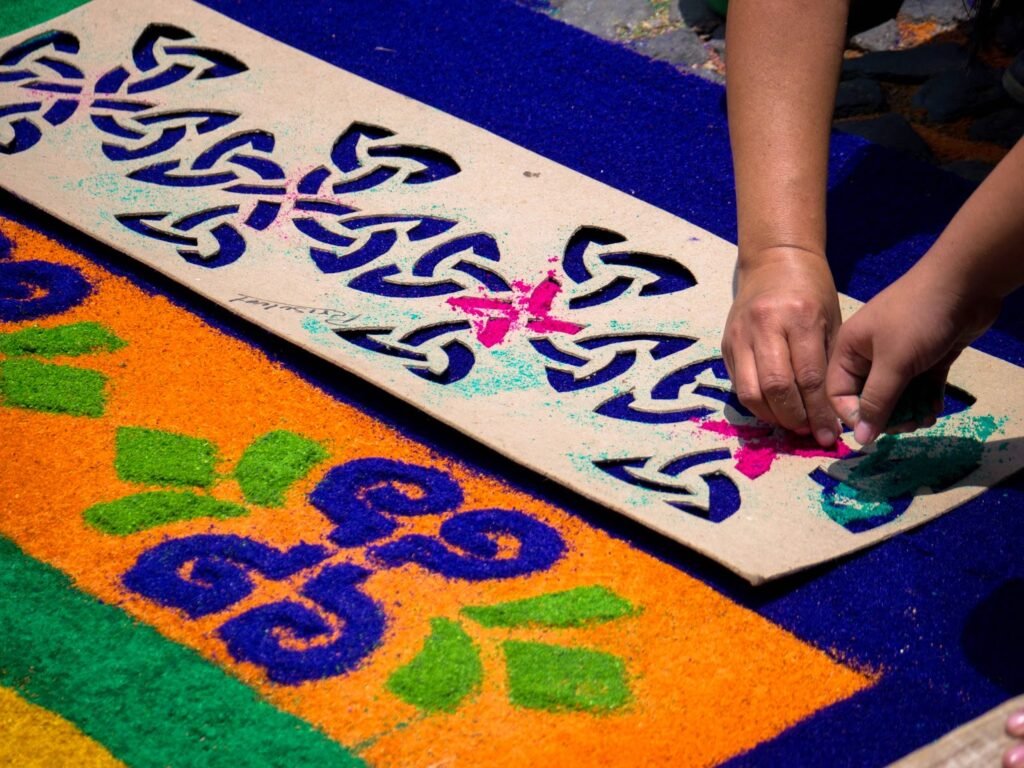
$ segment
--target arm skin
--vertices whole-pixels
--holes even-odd
[[[862,444],[870,443],[885,429],[899,397],[912,381],[931,407],[932,416],[925,421],[932,424],[942,408],[942,393],[950,366],[963,350],[994,323],[1004,298],[1024,283],[1024,139],[1002,161],[954,217],[937,241],[909,272],[870,301],[844,324],[837,338],[827,377],[827,391],[834,410],[855,430],[855,438]]]
[[[825,257],[825,208],[829,135],[844,42],[849,0],[731,0],[727,30],[729,123],[737,185],[739,248],[734,298],[722,342],[723,355],[741,401],[759,418],[805,434],[811,433],[825,447],[835,443],[839,425],[826,397],[824,386],[828,349],[842,321],[836,291]]]

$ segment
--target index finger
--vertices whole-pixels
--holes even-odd
[[[825,391],[825,385],[827,364],[824,335],[809,331],[790,337],[790,347],[792,358],[792,365],[797,385],[811,429],[816,441],[823,447],[832,447],[838,435],[837,420]]]

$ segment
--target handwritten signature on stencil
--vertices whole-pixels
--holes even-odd
[[[307,306],[261,298],[239,293],[235,298],[231,299],[229,303],[239,302],[261,306],[265,310],[275,310],[289,312],[297,312],[302,314],[323,316],[326,324],[332,326],[338,326],[350,323],[360,318],[360,314],[350,314],[334,309]]]

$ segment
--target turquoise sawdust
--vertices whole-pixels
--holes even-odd
[[[892,512],[891,501],[925,489],[938,490],[953,485],[980,465],[986,440],[1000,429],[1005,420],[986,415],[941,422],[933,428],[909,435],[881,437],[874,452],[851,467],[849,476],[830,493],[823,494],[822,501],[825,513],[840,525],[887,515]]]
[[[50,328],[33,326],[17,331],[0,334],[0,354],[8,356],[33,355],[48,358],[60,356],[77,356],[101,352],[113,352],[124,347],[126,343],[115,334],[100,323],[92,322],[83,322]]]
[[[639,611],[628,601],[604,586],[585,586],[561,592],[488,606],[466,607],[461,611],[466,617],[486,627],[520,627],[529,626],[558,628],[577,627],[610,621],[635,614]]]
[[[214,483],[217,458],[217,448],[207,440],[160,430],[132,427],[120,427],[117,433],[115,467],[119,477],[123,480],[154,485],[171,485],[201,487],[209,487]]]
[[[431,632],[419,654],[409,663],[395,671],[387,682],[388,689],[404,701],[428,712],[454,712],[465,698],[480,688],[483,675],[483,670],[479,655],[471,639],[457,622],[441,618],[431,620]]]

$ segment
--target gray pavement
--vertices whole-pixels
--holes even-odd
[[[897,18],[854,36],[849,44],[836,110],[836,128],[864,136],[873,141],[930,161],[977,183],[1024,131],[1024,105],[1017,104],[998,86],[1002,68],[980,60],[969,65],[965,47],[970,14],[965,0],[905,0]],[[690,74],[723,84],[728,55],[724,41],[725,19],[712,11],[704,0],[516,0],[528,7]],[[1005,24],[995,37],[1002,47],[995,55],[1003,68],[1017,51],[1024,49],[1024,24]]]

